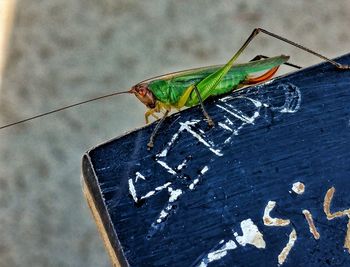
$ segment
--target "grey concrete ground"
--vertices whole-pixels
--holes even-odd
[[[64,0],[19,0],[16,15],[9,57],[0,98],[0,124],[13,121],[63,105],[115,90],[124,90],[141,80],[159,74],[181,69],[225,62],[256,26],[264,27],[317,50],[331,57],[350,52],[350,2],[346,0],[340,1],[263,1],[259,0],[239,1],[192,1]],[[80,175],[80,163],[82,154],[89,148],[105,140],[119,135],[143,125],[143,113],[145,109],[135,98],[125,95],[87,105],[0,132],[0,266],[109,266],[109,260],[81,192]],[[268,55],[290,54],[293,62],[305,66],[320,62],[317,58],[261,35],[239,60],[246,61],[261,53]]]

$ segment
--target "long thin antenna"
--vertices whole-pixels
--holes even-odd
[[[129,93],[133,93],[130,91],[125,91],[121,92],[113,93],[97,97],[80,102],[65,106],[51,111],[36,115],[16,122],[1,126],[0,129],[0,130],[6,128],[19,124],[32,120],[42,117],[61,111],[77,106],[94,101],[105,98],[121,94]]]

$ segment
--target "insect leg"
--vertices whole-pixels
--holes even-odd
[[[255,61],[263,59],[267,59],[270,57],[263,55],[258,55],[251,60],[249,61]],[[299,69],[303,68],[302,67],[294,64],[292,63],[286,62],[282,64]]]
[[[213,90],[215,90],[216,87],[218,83],[219,83],[232,67],[234,63],[241,54],[246,48],[249,44],[260,31],[260,29],[256,28],[258,29],[254,29],[254,30],[240,48],[226,64],[222,67],[213,73],[209,75],[202,80],[196,85],[198,89],[201,93],[202,99],[205,100],[211,95]]]
[[[158,131],[162,123],[163,123],[169,112],[169,110],[165,110],[167,111],[164,114],[164,115],[159,122],[158,122],[151,135],[149,141],[147,145],[149,151],[152,147],[153,149],[154,143],[154,138]]]
[[[254,30],[252,33],[244,43],[241,47],[225,65],[213,73],[209,75],[202,80],[196,85],[197,89],[201,92],[201,96],[203,100],[205,100],[210,96],[212,92],[216,87],[218,83],[219,83],[232,67],[234,63],[240,55],[245,49],[252,40],[258,33],[259,32]]]
[[[208,125],[210,126],[214,126],[214,123],[210,116],[208,114],[204,106],[202,98],[199,91],[198,92],[198,88],[195,86],[194,85],[194,89],[196,93],[202,110],[203,114],[207,120],[208,121]]]
[[[159,112],[160,111],[156,108],[152,108],[154,109],[149,109],[149,110],[145,112],[145,120],[147,125],[149,122],[149,116],[153,116],[154,118],[158,120],[160,118],[153,113]]]
[[[298,48],[314,55],[322,59],[327,61],[332,64],[336,67],[340,69],[350,69],[350,66],[348,65],[341,64],[334,61],[306,47],[294,42],[283,37],[261,28],[256,28],[250,36],[246,42],[247,43],[248,42],[249,43],[257,34],[261,32],[266,34],[277,39],[287,43]]]

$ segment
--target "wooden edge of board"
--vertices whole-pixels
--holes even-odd
[[[97,226],[98,231],[103,241],[105,247],[107,251],[112,262],[112,266],[117,267],[121,267],[121,265],[116,254],[110,241],[108,235],[96,206],[92,195],[85,182],[83,178],[82,180],[82,184],[83,192],[90,210]]]
[[[112,266],[118,267],[125,266],[129,266],[129,265],[124,256],[123,249],[119,241],[115,231],[114,226],[108,213],[98,182],[94,168],[93,164],[88,151],[87,153],[85,153],[82,159],[82,172],[81,181],[84,194],[95,221],[108,253],[112,262]]]

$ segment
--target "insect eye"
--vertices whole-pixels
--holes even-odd
[[[139,93],[141,96],[145,96],[146,94],[146,90],[143,88],[142,87],[139,91]]]

